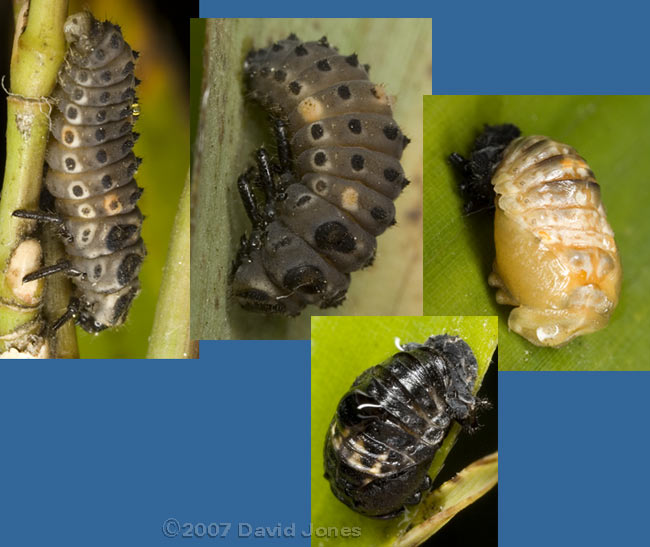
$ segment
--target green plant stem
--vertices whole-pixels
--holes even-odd
[[[65,47],[63,28],[68,6],[67,0],[31,0],[26,28],[14,42],[10,69],[11,89],[8,101],[7,152],[7,157],[0,209],[0,264],[2,268],[2,279],[0,283],[0,336],[6,336],[32,322],[38,322],[40,306],[22,302],[14,293],[7,277],[9,262],[16,248],[34,228],[34,222],[15,218],[11,215],[15,209],[36,209],[41,188],[43,163],[49,125],[50,103],[45,99],[52,91],[56,82],[57,71],[63,59]],[[19,10],[25,3],[15,2],[14,6]],[[0,349],[5,349],[7,345],[4,341],[0,343]]]
[[[152,332],[149,341],[148,358],[191,358],[190,321],[190,175],[188,170],[184,188],[180,201],[172,232],[171,241],[162,281]]]
[[[44,317],[48,324],[52,324],[64,314],[70,301],[72,288],[69,278],[63,275],[54,275],[47,278],[44,305]],[[57,330],[53,340],[52,357],[61,358],[79,358],[75,321],[69,321]],[[43,228],[42,240],[44,255],[44,264],[55,264],[66,257],[61,239],[52,225]]]

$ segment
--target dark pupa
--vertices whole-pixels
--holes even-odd
[[[366,516],[391,519],[401,513],[407,505],[417,504],[432,485],[428,472],[435,454],[455,421],[468,430],[475,429],[477,412],[488,403],[474,396],[478,372],[477,361],[469,345],[458,336],[440,335],[431,337],[422,344],[414,343],[405,344],[400,352],[362,373],[340,401],[326,436],[324,451],[325,475],[335,496],[352,509]]]

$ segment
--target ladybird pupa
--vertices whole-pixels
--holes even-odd
[[[335,496],[352,509],[366,516],[378,518],[391,518],[401,513],[406,505],[417,504],[432,484],[428,472],[435,455],[454,421],[471,430],[475,427],[477,411],[488,403],[473,395],[478,373],[477,361],[469,345],[458,336],[440,335],[431,337],[422,344],[414,343],[404,344],[400,352],[362,373],[339,402],[336,413],[327,431],[324,450],[325,475]]]
[[[231,292],[244,309],[270,314],[297,315],[308,303],[324,308],[338,306],[344,301],[350,282],[350,273],[370,265],[376,253],[376,237],[394,224],[395,210],[393,202],[408,183],[399,160],[408,141],[393,119],[390,103],[383,89],[368,79],[368,67],[359,62],[356,55],[342,55],[324,39],[303,43],[294,34],[265,48],[248,53],[244,67],[250,98],[263,106],[270,115],[277,140],[277,158],[272,158],[263,148],[257,152],[257,170],[250,170],[239,178],[238,189],[253,228],[251,235],[243,237],[232,271]]]
[[[596,331],[606,326],[619,298],[622,272],[618,249],[601,200],[600,188],[587,162],[571,147],[543,136],[518,137],[508,143],[499,137],[507,133],[513,134],[511,125],[489,126],[478,140],[472,159],[464,164],[477,180],[482,170],[489,178],[494,190],[495,217],[494,222],[496,257],[488,282],[497,289],[496,299],[499,304],[515,306],[508,318],[508,327],[536,345],[558,347],[581,335]],[[484,161],[483,169],[472,169],[480,164],[474,158],[485,154],[489,147],[492,151],[492,164]]]

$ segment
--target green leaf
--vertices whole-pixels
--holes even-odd
[[[650,172],[650,97],[636,96],[430,96],[424,98],[425,142],[424,314],[498,314],[500,321],[500,369],[557,370],[619,370],[647,368],[647,337],[645,332],[650,313],[650,264],[647,251],[647,239],[650,232],[650,216],[646,210],[650,199],[648,176]],[[506,122],[517,124],[525,135],[542,134],[573,146],[589,163],[600,184],[609,222],[614,230],[623,265],[623,285],[619,304],[612,316],[609,326],[599,332],[581,337],[558,349],[537,347],[507,329],[507,317],[512,307],[496,305],[493,289],[486,284],[494,256],[492,217],[488,212],[463,217],[461,199],[456,190],[457,178],[446,159],[451,152],[470,153],[475,138],[485,125]]]
[[[408,529],[395,543],[395,547],[406,547],[419,545],[434,534],[459,512],[482,496],[497,484],[498,478],[498,456],[496,452],[475,462],[464,469],[453,478],[443,484],[436,490],[427,496],[418,507],[416,516],[411,523],[413,527]],[[426,515],[431,515],[427,519]]]
[[[401,343],[422,342],[432,335],[445,333],[459,335],[470,345],[479,363],[478,389],[497,344],[497,317],[312,317],[311,427],[312,435],[311,453],[312,457],[311,488],[312,523],[314,527],[360,528],[359,544],[376,546],[389,545],[408,527],[410,519],[400,517],[386,521],[367,518],[356,513],[336,499],[327,480],[323,478],[323,448],[327,430],[340,399],[360,373],[396,353],[395,338],[399,338]],[[430,470],[430,476],[435,477],[444,463],[444,458],[455,442],[460,429],[456,424],[447,436]],[[341,538],[331,537],[318,537],[318,545],[335,544]]]
[[[201,89],[192,89],[193,97],[200,95],[201,112],[195,140],[192,177],[195,197],[192,206],[192,271],[202,273],[191,289],[192,314],[191,335],[193,339],[224,339],[309,338],[310,314],[381,315],[421,314],[422,291],[421,276],[421,185],[422,179],[421,96],[431,91],[431,21],[424,19],[230,19],[205,21],[204,80]],[[322,311],[310,306],[298,319],[272,318],[243,311],[229,296],[228,277],[241,235],[251,230],[236,189],[236,178],[253,163],[253,151],[262,145],[274,146],[265,115],[260,108],[245,101],[242,66],[247,52],[253,47],[264,47],[292,32],[304,40],[317,40],[324,35],[346,55],[356,51],[361,62],[371,64],[370,74],[373,81],[385,84],[389,94],[397,97],[394,112],[395,119],[412,140],[403,157],[403,168],[412,183],[397,201],[397,225],[379,238],[377,257],[372,267],[354,274],[346,302],[339,308]]]

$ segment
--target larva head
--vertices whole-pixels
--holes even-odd
[[[71,44],[78,43],[79,49],[89,49],[92,47],[93,37],[97,38],[100,34],[101,23],[95,19],[90,12],[79,12],[68,17],[64,25],[64,34],[67,42]]]

